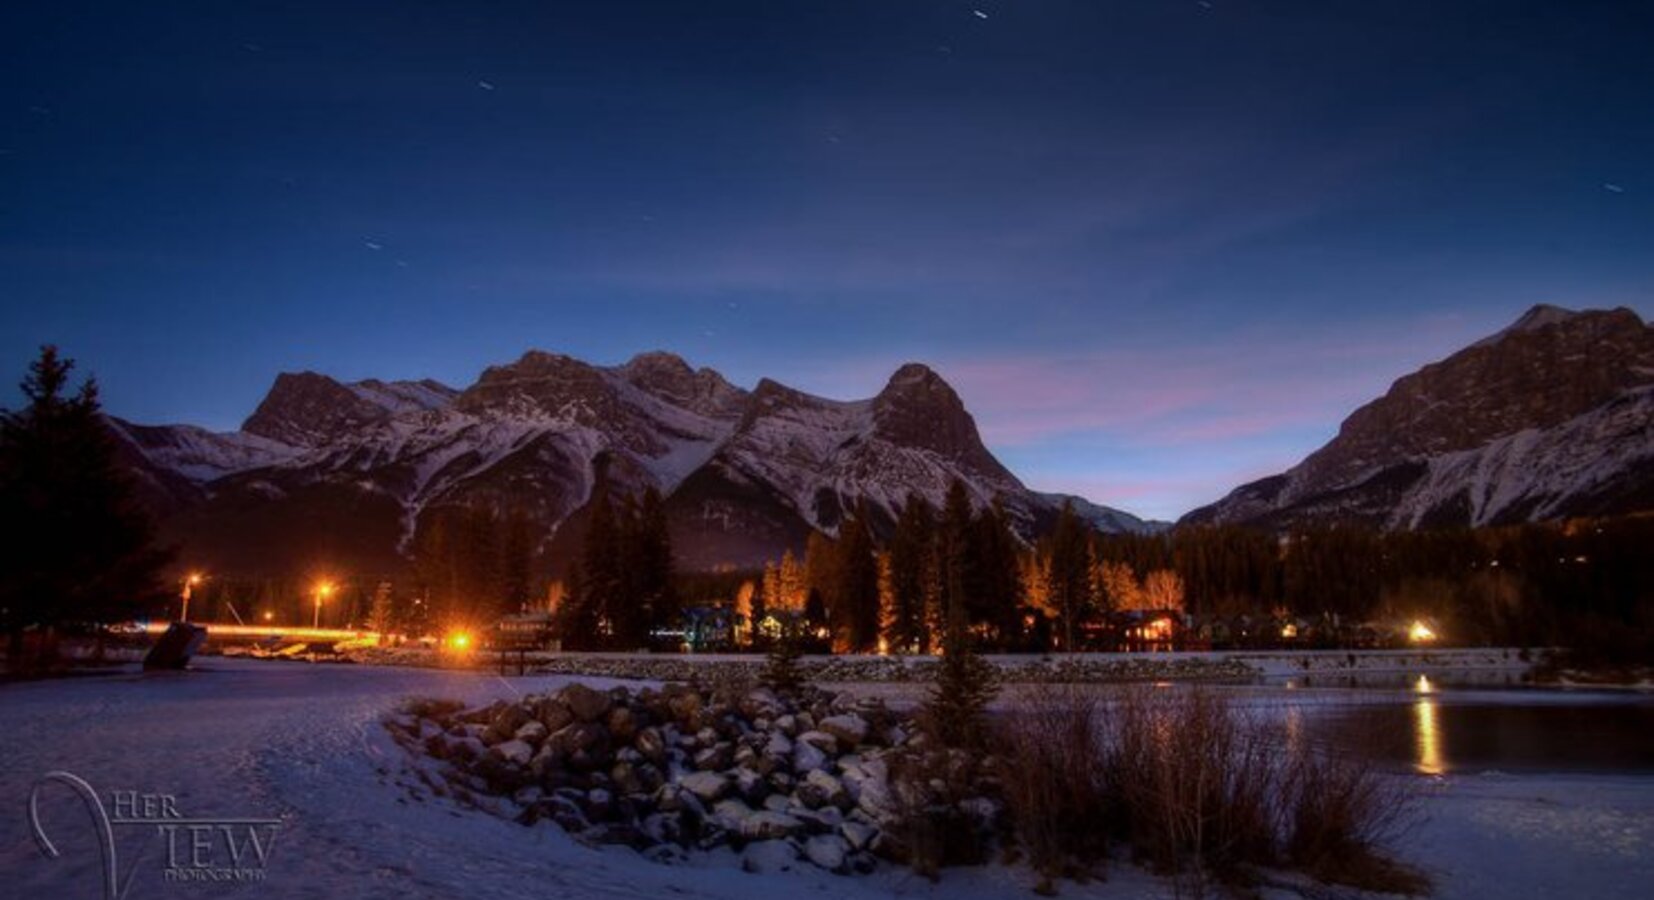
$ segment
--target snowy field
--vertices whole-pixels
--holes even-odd
[[[626,848],[587,849],[550,824],[529,828],[439,802],[413,804],[393,782],[404,757],[376,722],[404,696],[444,696],[472,703],[560,686],[566,677],[507,679],[476,672],[209,659],[189,674],[118,674],[0,687],[0,760],[0,898],[99,897],[102,868],[86,810],[59,784],[43,792],[40,821],[62,856],[47,860],[36,845],[26,808],[32,784],[49,771],[68,771],[86,780],[109,805],[113,791],[174,795],[176,812],[191,819],[279,818],[263,879],[253,884],[174,883],[162,876],[170,848],[152,826],[113,827],[120,879],[132,878],[126,897],[566,897],[949,897],[1032,896],[1027,871],[1002,867],[947,870],[936,885],[889,866],[865,877],[834,876],[810,868],[762,875],[741,873],[727,855],[676,868],[648,863]],[[1397,848],[1403,858],[1427,870],[1442,898],[1643,898],[1654,883],[1654,775],[1511,776],[1489,773],[1430,780],[1422,795],[1423,821]],[[1120,862],[1103,882],[1061,886],[1062,896],[1105,898],[1173,896],[1171,886]]]

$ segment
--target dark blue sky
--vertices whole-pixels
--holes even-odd
[[[1031,484],[1171,517],[1249,478],[1284,467],[1332,435],[1341,417],[1401,374],[1505,324],[1531,304],[1654,307],[1654,5],[1628,2],[944,2],[253,3],[8,2],[0,11],[0,360],[17,373],[40,342],[55,341],[100,377],[112,412],[135,419],[235,427],[280,370],[311,368],[345,378],[433,376],[457,385],[533,346],[609,363],[660,346],[749,385],[763,374],[830,396],[867,396],[905,359],[930,361],[961,390],[993,449]]]

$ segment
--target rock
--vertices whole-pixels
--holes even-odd
[[[757,772],[747,768],[736,768],[734,774],[736,792],[749,804],[760,804],[771,791],[768,782]]]
[[[666,743],[659,729],[651,727],[646,727],[638,731],[635,740],[635,747],[643,756],[653,762],[658,763],[664,761],[666,754]]]
[[[733,833],[744,833],[747,821],[756,813],[741,800],[732,798],[717,802],[713,807],[709,820],[718,826]]]
[[[759,687],[749,692],[742,699],[739,705],[739,710],[744,717],[750,720],[772,717],[782,712],[783,706],[780,700],[772,690],[766,687]]]
[[[792,869],[798,860],[798,851],[790,842],[783,840],[761,840],[749,844],[743,853],[741,867],[745,872],[762,874],[788,871]]]
[[[732,745],[726,742],[720,742],[695,754],[694,761],[696,769],[711,771],[719,771],[730,768],[733,763],[733,750]]]
[[[808,860],[821,868],[834,872],[842,872],[845,866],[846,858],[850,848],[844,839],[836,835],[815,835],[805,841],[803,852]]]
[[[769,756],[786,758],[792,755],[794,748],[794,742],[784,733],[776,732],[771,734],[764,748],[764,753]]]
[[[610,771],[610,776],[615,784],[622,792],[630,794],[643,792],[646,787],[636,768],[629,763],[622,761],[616,763]]]
[[[514,765],[526,767],[535,753],[533,746],[523,740],[513,739],[496,745],[492,748],[492,752],[501,759]]]
[[[860,716],[854,713],[846,713],[825,718],[820,723],[820,730],[831,735],[846,747],[856,747],[866,739],[869,729],[868,723]]]
[[[798,736],[798,742],[813,746],[829,755],[838,755],[838,740],[832,735],[824,731],[812,730],[803,733]]]
[[[537,720],[530,720],[517,729],[514,736],[516,740],[522,741],[537,747],[549,733],[545,725]]]
[[[792,804],[791,799],[783,794],[773,793],[765,797],[762,804],[765,810],[773,812],[786,812]]]
[[[617,706],[609,713],[607,721],[608,729],[612,737],[617,741],[623,743],[630,743],[638,733],[639,723],[636,713],[627,706]]]
[[[817,809],[797,807],[787,810],[788,813],[801,821],[809,832],[818,834],[835,833],[844,822],[844,817],[836,807],[828,805]]]
[[[740,832],[744,838],[751,840],[765,840],[785,838],[796,834],[803,830],[803,824],[797,819],[784,813],[765,811],[751,813],[741,824]]]
[[[564,687],[559,693],[559,697],[579,721],[591,723],[605,716],[611,708],[612,700],[608,694],[593,689],[576,681]]]
[[[855,821],[845,821],[840,826],[840,832],[852,849],[857,850],[868,850],[879,832],[877,828]]]
[[[827,757],[825,753],[814,745],[800,741],[795,747],[792,759],[792,767],[795,772],[802,773],[822,769],[827,763]]]
[[[796,716],[791,714],[787,714],[776,718],[774,724],[776,729],[786,736],[790,738],[797,735],[798,731],[798,724]]]
[[[730,790],[730,779],[720,773],[705,771],[697,771],[682,778],[679,783],[682,787],[703,802],[711,803],[723,797]]]
[[[820,768],[810,772],[796,790],[796,795],[806,806],[813,809],[825,806],[832,806],[842,810],[850,808],[852,802],[848,792],[840,780]]]
[[[562,700],[554,696],[546,696],[539,699],[535,704],[535,717],[547,730],[548,734],[557,732],[574,721],[574,715]]]
[[[665,699],[666,705],[673,719],[685,727],[691,729],[698,728],[702,704],[700,694],[682,685],[669,685]]]

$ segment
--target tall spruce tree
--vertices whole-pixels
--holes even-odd
[[[933,563],[934,549],[934,517],[930,506],[922,497],[914,493],[909,495],[899,516],[889,549],[891,607],[887,640],[893,652],[906,653],[922,650],[926,642],[927,629],[925,619],[929,570]]]
[[[937,668],[937,678],[924,704],[921,720],[928,734],[944,746],[977,750],[985,745],[987,738],[986,707],[997,692],[996,670],[976,653],[971,640],[963,588],[957,585],[950,587],[941,658]],[[959,566],[950,566],[955,581],[965,569]]]
[[[0,412],[0,530],[6,535],[0,557],[0,624],[9,636],[9,658],[14,667],[22,665],[23,631],[31,627],[54,627],[68,622],[107,623],[163,601],[167,593],[159,578],[171,555],[157,546],[152,525],[135,500],[132,483],[118,459],[116,445],[102,414],[95,379],[88,378],[72,394],[69,381],[74,361],[60,357],[55,347],[45,346],[20,386],[27,403],[21,410]]]
[[[1076,651],[1081,628],[1091,613],[1091,562],[1088,530],[1075,513],[1070,502],[1065,502],[1049,540],[1048,581],[1052,604],[1058,611],[1065,653]]]
[[[633,579],[637,593],[635,599],[644,609],[642,638],[646,641],[651,631],[677,625],[681,615],[680,605],[674,589],[672,548],[662,495],[652,485],[643,494],[632,536],[635,542]]]
[[[866,523],[865,508],[858,505],[856,512],[841,523],[835,588],[832,592],[839,622],[844,647],[851,653],[871,652],[877,646],[879,627],[879,573],[872,536]]]

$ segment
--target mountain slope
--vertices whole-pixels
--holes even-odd
[[[487,368],[474,384],[459,391],[431,381],[342,383],[317,373],[282,374],[239,433],[216,434],[188,426],[142,426],[115,421],[138,471],[164,511],[167,530],[193,558],[222,570],[275,573],[318,569],[389,572],[404,564],[437,511],[459,506],[524,511],[540,526],[551,564],[568,559],[579,536],[599,457],[617,491],[661,490],[680,563],[691,568],[755,564],[801,546],[812,529],[833,532],[851,508],[865,508],[876,529],[885,530],[910,492],[939,505],[952,478],[962,478],[979,505],[1000,500],[1024,534],[1034,535],[1064,500],[1030,491],[988,451],[961,399],[938,374],[919,364],[904,365],[877,396],[862,401],[828,401],[765,379],[750,392],[668,353],[646,353],[616,367],[596,366],[562,355],[530,350],[513,363]],[[1086,502],[1087,517],[1106,529],[1134,530],[1140,519]]]
[[[1190,513],[1184,523],[1246,523],[1278,528],[1317,524],[1354,523],[1389,528],[1500,524],[1648,509],[1654,484],[1654,330],[1630,309],[1576,312],[1540,305],[1500,332],[1395,382],[1387,393],[1350,414],[1334,439],[1287,472],[1242,486],[1217,503]]]

